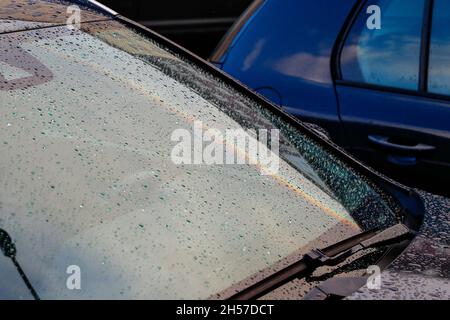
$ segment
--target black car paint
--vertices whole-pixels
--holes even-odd
[[[408,247],[381,275],[382,284],[380,290],[372,290],[364,287],[347,298],[353,300],[363,299],[368,300],[376,299],[383,300],[399,299],[416,300],[450,300],[450,199],[420,191],[419,194],[425,203],[426,213],[424,222],[417,236]]]

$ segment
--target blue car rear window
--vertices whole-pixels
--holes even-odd
[[[340,62],[343,79],[351,81],[375,85],[414,90],[418,90],[422,26],[425,4],[424,0],[411,1],[407,0],[380,0],[366,3],[359,15],[345,43]],[[371,10],[375,4],[379,10],[379,25],[374,29],[370,24],[375,13]]]
[[[429,91],[433,93],[449,95],[450,93],[450,33],[448,27],[450,20],[450,2],[443,0],[435,0],[432,26],[430,50],[429,79],[428,87]]]

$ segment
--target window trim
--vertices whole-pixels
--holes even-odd
[[[431,34],[433,13],[434,9],[434,0],[426,0],[425,4],[422,29],[421,42],[420,56],[419,77],[419,92],[428,92],[428,78],[429,70],[430,50]]]
[[[342,80],[341,63],[340,64],[342,52],[351,29],[355,23],[358,16],[367,0],[356,0],[355,4],[351,10],[344,24],[337,37],[334,48],[332,54],[331,65],[333,78],[336,82]]]
[[[419,65],[419,78],[417,90],[406,89],[386,86],[359,82],[348,80],[344,80],[342,76],[341,65],[341,56],[347,39],[358,17],[368,0],[357,0],[336,40],[331,61],[331,67],[333,79],[335,87],[338,85],[349,87],[354,87],[383,92],[395,93],[399,94],[426,98],[441,101],[450,101],[450,95],[446,95],[428,92],[428,72],[432,23],[434,4],[434,0],[425,0],[425,8],[422,28],[421,47]]]

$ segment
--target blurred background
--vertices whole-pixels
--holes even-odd
[[[204,58],[208,58],[221,39],[234,22],[253,0],[200,0],[184,1],[172,0],[158,1],[157,7],[153,1],[143,0],[102,0],[101,2],[123,15],[140,23],[154,30]]]

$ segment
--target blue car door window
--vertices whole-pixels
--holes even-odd
[[[434,6],[431,35],[430,50],[429,73],[429,77],[428,88],[429,92],[439,94],[450,95],[450,34],[448,26],[450,22],[450,2],[447,0],[435,0]]]
[[[363,7],[345,42],[340,61],[342,76],[343,80],[381,86],[413,90],[417,90],[419,85],[420,55],[421,38],[423,21],[423,15],[425,7],[425,0],[381,0],[367,2]],[[374,16],[373,5],[379,6],[379,16]],[[378,20],[379,24],[374,28],[372,24],[374,17]]]

